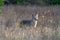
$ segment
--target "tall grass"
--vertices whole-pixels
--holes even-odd
[[[58,27],[57,27],[56,31],[54,29],[56,27],[56,25],[58,25],[58,24],[56,24],[57,22],[56,21],[58,21],[59,18],[59,21],[60,21],[60,18],[59,17],[60,17],[60,15],[58,15],[60,13],[60,11],[59,11],[60,9],[59,8],[60,6],[52,6],[52,7],[29,7],[29,6],[26,7],[26,6],[24,7],[24,6],[12,6],[12,5],[11,6],[8,6],[9,7],[5,6],[3,7],[3,11],[2,12],[4,13],[2,19],[0,19],[2,21],[2,24],[3,26],[0,26],[0,27],[2,27],[2,30],[1,31],[2,31],[2,34],[0,35],[2,38],[6,39],[6,40],[60,40],[60,29],[58,29]],[[39,20],[38,20],[38,24],[36,28],[33,28],[33,27],[26,27],[26,29],[23,28],[20,28],[20,26],[19,26],[20,24],[19,24],[20,22],[18,21],[18,18],[19,20],[26,19],[27,18],[30,19],[31,18],[31,14],[33,13],[35,15],[36,12],[39,14]],[[6,23],[5,22],[7,22],[8,20],[12,21],[12,24],[13,26],[9,26],[10,28],[8,29],[6,28],[8,30],[3,29],[3,28],[5,28],[6,26],[5,26]],[[55,13],[53,14],[53,13]],[[58,31],[57,30],[58,29]],[[56,14],[57,13],[57,14]],[[60,27],[59,27],[60,28]],[[3,30],[3,31],[2,31]],[[2,36],[1,36],[2,35]]]

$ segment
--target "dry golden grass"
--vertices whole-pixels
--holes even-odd
[[[59,26],[60,22],[59,24],[60,18],[60,13],[59,15],[60,11],[59,12],[60,9],[59,8],[60,6],[44,7],[35,7],[31,6],[33,7],[28,6],[24,7],[25,6],[13,6],[9,5],[11,6],[6,7],[8,6],[4,6],[2,10],[3,10],[2,13],[2,15],[0,17],[0,25],[1,23],[0,28],[0,40],[2,39],[3,40],[60,40],[60,28]],[[36,28],[32,27],[29,27],[23,28],[24,27],[20,28],[20,21],[23,19],[30,19],[31,18],[31,14],[34,14],[34,16],[37,12],[39,14],[39,18],[38,23]],[[12,26],[10,26],[8,27],[10,28],[6,27],[6,22],[9,20],[13,21],[12,22]]]

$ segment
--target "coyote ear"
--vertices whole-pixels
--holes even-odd
[[[35,17],[36,17],[37,20],[38,18],[38,12]]]
[[[34,15],[32,13],[32,18],[34,18]]]
[[[38,14],[35,15],[38,16]]]

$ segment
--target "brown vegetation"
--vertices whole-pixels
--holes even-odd
[[[59,9],[60,10],[60,8],[59,8],[60,6],[51,6],[51,7],[39,7],[37,6],[37,7],[36,6],[34,7],[34,6],[31,6],[31,7],[30,6],[25,6],[25,7],[24,6],[11,6],[11,5],[10,6],[5,6],[2,8],[2,15],[0,16],[0,24],[2,24],[0,25],[0,39],[3,39],[4,40],[5,39],[5,40],[60,40],[60,27],[59,27],[59,24],[60,24],[60,14],[59,13],[60,13]],[[25,29],[24,28],[20,28],[20,25],[19,23],[22,19],[30,19],[31,18],[31,14],[34,14],[35,15],[37,13],[39,14],[39,20],[38,20],[37,28],[33,28],[33,27],[27,27]],[[10,24],[6,24],[8,20],[10,21],[9,23],[10,23]],[[6,25],[8,25],[7,28]],[[11,24],[11,26],[10,25]],[[10,22],[11,22],[11,23]]]

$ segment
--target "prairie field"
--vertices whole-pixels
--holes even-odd
[[[60,6],[21,6],[15,5],[17,6],[13,5],[15,6],[11,5],[8,5],[10,6],[4,6],[1,8],[0,19],[0,40],[60,40]],[[24,27],[19,27],[21,26],[20,23],[21,21],[25,19],[28,20],[32,18],[32,13],[34,16],[37,12],[38,14],[38,22],[36,27],[35,29],[32,25],[32,27],[28,26]],[[9,22],[9,23],[8,24],[8,22]]]

